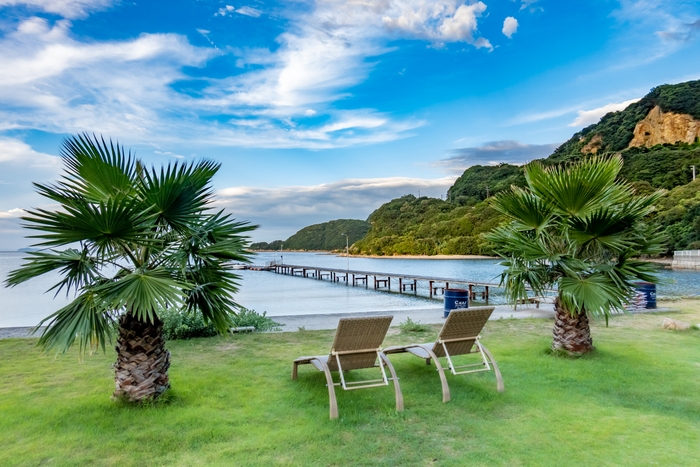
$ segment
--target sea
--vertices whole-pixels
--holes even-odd
[[[398,293],[398,283],[393,282],[391,290],[374,290],[370,279],[368,286],[348,286],[344,282],[336,283],[274,273],[268,271],[240,270],[239,292],[235,296],[235,301],[242,306],[272,316],[337,313],[358,313],[372,311],[387,311],[403,309],[422,309],[442,306],[442,295],[429,299],[427,284],[419,282],[418,291]],[[294,252],[258,253],[253,259],[253,264],[263,266],[273,262],[288,264],[411,275],[452,278],[475,282],[499,282],[502,268],[496,259],[422,259],[347,257],[324,253]],[[9,272],[21,266],[24,256],[22,252],[0,252],[0,327],[13,327],[34,326],[73,299],[63,292],[57,296],[48,290],[61,279],[57,273],[49,273],[12,288],[5,288],[4,283]],[[660,268],[658,273],[661,279],[656,291],[659,297],[700,296],[700,271],[673,270]],[[501,289],[490,290],[490,304],[505,304]]]

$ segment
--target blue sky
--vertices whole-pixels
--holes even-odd
[[[156,164],[207,158],[223,163],[215,182],[219,206],[262,227],[252,235],[255,241],[284,239],[306,225],[339,218],[365,218],[385,201],[409,193],[439,197],[465,168],[475,164],[520,163],[547,155],[576,131],[596,121],[608,111],[620,109],[647,93],[652,86],[700,78],[700,1],[613,0],[569,1],[541,0],[486,0],[475,2],[453,0],[261,1],[173,0],[169,2],[101,0],[0,0],[0,250],[28,246],[18,220],[24,208],[50,206],[34,193],[30,182],[54,180],[60,172],[59,146],[64,137],[84,131],[109,136],[134,151],[144,161]]]

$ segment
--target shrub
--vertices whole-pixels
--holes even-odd
[[[266,312],[260,314],[253,310],[241,307],[236,315],[233,319],[233,327],[239,327],[254,326],[256,331],[280,331],[283,325],[266,316]]]
[[[166,340],[170,340],[187,339],[199,337],[210,337],[216,335],[217,331],[212,323],[205,323],[201,313],[190,313],[174,309],[168,309],[158,313],[163,322],[163,334]]]
[[[419,322],[415,322],[408,316],[405,321],[404,321],[399,324],[400,332],[403,333],[411,333],[426,332],[431,330],[430,326],[426,324],[422,324],[418,321]]]

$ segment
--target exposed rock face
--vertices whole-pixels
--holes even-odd
[[[602,137],[599,135],[595,135],[581,150],[582,153],[587,154],[596,154],[599,149],[601,148],[602,144]]]
[[[664,113],[659,106],[655,106],[645,118],[636,125],[633,138],[628,147],[636,147],[643,146],[650,147],[659,144],[682,142],[693,143],[700,135],[700,121],[694,119],[690,115],[671,113]]]

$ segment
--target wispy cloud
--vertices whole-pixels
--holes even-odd
[[[392,199],[408,194],[437,197],[444,195],[457,177],[451,176],[437,179],[404,178],[400,177],[365,179],[347,179],[325,184],[309,186],[291,186],[275,188],[262,188],[246,187],[224,188],[217,193],[217,206],[224,207],[237,218],[247,219],[262,226],[254,233],[255,239],[267,241],[286,238],[305,226],[341,218],[351,218],[366,219],[371,212]]]
[[[535,8],[531,6],[539,1],[540,0],[522,0],[520,10],[524,10],[529,8],[533,9]]]
[[[577,110],[578,117],[571,123],[567,126],[574,127],[581,127],[596,123],[605,115],[610,112],[614,112],[623,110],[630,105],[640,100],[640,98],[637,98],[618,103],[610,103],[594,109],[588,110]]]
[[[516,125],[537,122],[560,117],[575,112],[580,109],[580,105],[572,105],[570,106],[562,107],[544,111],[524,114],[516,116],[506,122],[506,125]]]
[[[11,6],[25,6],[33,10],[42,11],[46,13],[56,14],[68,19],[74,19],[86,17],[91,13],[109,8],[114,4],[114,0],[0,0],[0,8]]]
[[[485,143],[481,146],[461,148],[452,150],[449,157],[433,162],[433,165],[460,174],[469,167],[476,165],[497,165],[501,163],[507,163],[519,165],[537,159],[549,156],[561,143],[539,144],[527,144],[511,140],[504,140]]]
[[[110,41],[82,40],[74,35],[69,20],[53,21],[31,16],[0,37],[0,129],[36,129],[56,133],[72,133],[87,130],[138,143],[219,145],[273,148],[330,148],[390,141],[412,135],[410,131],[424,124],[421,120],[397,119],[376,109],[337,105],[349,97],[347,90],[365,81],[374,65],[367,58],[392,52],[385,44],[397,36],[436,43],[465,42],[477,47],[491,47],[486,39],[478,36],[478,18],[487,6],[480,2],[467,5],[459,0],[444,0],[428,3],[421,0],[399,0],[391,2],[347,2],[339,0],[323,0],[303,12],[288,10],[288,30],[277,38],[279,45],[274,51],[262,49],[242,50],[195,47],[178,34],[143,34],[135,39]],[[36,10],[51,11],[66,18],[75,18],[112,5],[108,0],[55,2],[24,1]],[[224,78],[190,77],[184,71],[186,67],[205,67],[212,58],[228,53],[237,53],[242,70]],[[259,16],[262,12],[250,6],[225,5],[212,14]],[[207,30],[198,30],[212,43]],[[4,0],[4,5],[21,3]]]
[[[650,55],[660,58],[675,51],[684,43],[693,38],[700,28],[700,13],[697,2],[678,2],[663,0],[619,0],[619,8],[613,12],[613,16],[623,22],[639,25],[646,34],[662,39],[661,44],[657,44],[658,50],[654,51]]]

